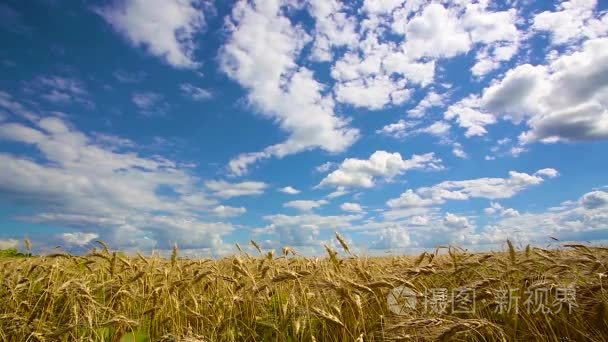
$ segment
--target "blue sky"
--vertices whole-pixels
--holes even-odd
[[[233,252],[235,242],[245,246],[251,238],[270,249],[288,245],[308,254],[319,254],[337,230],[364,253],[413,252],[447,243],[474,249],[499,248],[506,239],[546,246],[551,240],[604,242],[608,237],[608,158],[608,3],[600,1],[469,1],[367,0],[342,3],[334,0],[217,2],[194,0],[2,1],[0,13],[0,248],[11,247],[27,235],[42,252],[58,245],[73,252],[84,251],[98,238],[126,251],[168,250],[174,242],[191,255],[221,255]]]

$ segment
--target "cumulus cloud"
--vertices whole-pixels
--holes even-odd
[[[332,162],[326,162],[316,167],[315,170],[316,172],[323,173],[327,172],[333,168],[337,166],[337,164]]]
[[[373,187],[378,178],[388,181],[410,170],[441,170],[443,167],[439,158],[435,157],[433,153],[429,153],[422,155],[413,155],[411,159],[403,160],[400,153],[391,153],[384,151],[376,151],[366,160],[351,158],[345,159],[336,170],[327,175],[318,185],[320,187],[359,187],[368,188]]]
[[[293,208],[303,212],[309,212],[313,210],[329,203],[327,200],[294,200],[283,204],[283,206],[289,208]]]
[[[336,81],[334,92],[338,101],[360,107],[377,110],[389,105],[398,105],[407,100],[414,87],[419,86],[425,87],[433,82],[435,77],[436,60],[455,57],[477,48],[476,57],[477,62],[472,69],[474,76],[482,76],[500,67],[502,63],[508,61],[515,56],[519,48],[521,36],[516,24],[519,19],[516,10],[496,11],[489,10],[488,2],[471,3],[465,2],[446,5],[438,3],[427,3],[422,1],[404,2],[387,2],[365,1],[361,9],[368,17],[360,23],[358,32],[359,42],[349,41],[347,52],[335,61],[332,67],[331,74]],[[421,117],[426,109],[436,105],[441,101],[434,92],[429,92],[429,98],[421,102],[421,106],[410,111],[412,117]],[[395,40],[395,36],[404,38]]]
[[[491,202],[490,207],[484,209],[484,212],[489,215],[496,215],[504,217],[515,217],[520,215],[520,214],[516,209],[510,208],[504,208],[500,203],[496,202]]]
[[[608,192],[602,191],[593,191],[582,196],[581,200],[581,204],[584,208],[591,209],[595,209],[608,206]]]
[[[457,229],[467,229],[472,227],[472,225],[466,217],[456,215],[448,212],[443,220],[445,226],[450,228]]]
[[[408,231],[405,227],[393,227],[391,228],[385,228],[381,230],[377,234],[377,239],[371,244],[371,248],[376,249],[401,249],[405,248],[410,247],[411,242],[411,238]]]
[[[449,124],[444,121],[439,120],[426,127],[421,128],[416,131],[419,133],[423,133],[432,135],[437,136],[445,136],[449,131],[451,127]]]
[[[153,215],[148,213],[109,217],[105,216],[95,216],[79,214],[44,213],[20,218],[25,221],[51,223],[82,229],[96,229],[95,233],[100,234],[104,240],[116,248],[131,250],[171,249],[174,242],[179,244],[180,248],[203,250],[214,252],[226,249],[226,245],[223,241],[223,236],[233,231],[233,227],[230,223],[216,222],[205,222],[196,216],[176,215]]]
[[[335,113],[333,98],[323,94],[324,86],[315,79],[311,70],[298,65],[296,61],[303,47],[312,39],[301,27],[292,24],[284,14],[284,8],[277,2],[268,3],[240,1],[236,5],[226,23],[229,33],[228,41],[222,48],[220,54],[220,66],[223,71],[247,90],[249,103],[264,116],[275,121],[289,136],[286,141],[266,148],[262,151],[243,154],[230,161],[229,170],[236,175],[245,174],[249,165],[266,158],[283,156],[315,148],[320,148],[329,152],[342,152],[356,140],[359,134],[356,129],[349,128],[346,120]]]
[[[60,240],[65,244],[69,246],[74,246],[81,247],[85,246],[90,243],[94,240],[99,238],[99,235],[94,233],[76,232],[70,233],[64,233],[59,236]]]
[[[229,198],[241,196],[250,196],[259,195],[263,194],[268,185],[264,182],[250,181],[231,183],[226,181],[220,180],[213,180],[211,181],[206,181],[205,185],[209,190],[213,191],[213,195],[218,197],[225,198]]]
[[[116,149],[100,143],[94,138],[76,129],[66,121],[57,117],[32,118],[31,126],[13,122],[0,122],[0,140],[6,140],[35,149],[40,155],[34,159],[23,158],[9,153],[0,153],[0,162],[3,170],[0,174],[0,198],[26,204],[33,214],[19,219],[35,222],[54,223],[69,227],[79,228],[82,233],[97,234],[118,248],[170,248],[168,241],[187,241],[190,246],[214,244],[222,245],[222,236],[232,231],[231,225],[215,222],[204,222],[202,216],[217,202],[200,190],[202,182],[178,163],[158,156],[144,157],[133,151],[123,151],[129,147]]]
[[[211,210],[212,214],[219,217],[230,217],[239,216],[247,212],[246,208],[242,207],[233,207],[224,205],[220,205],[215,207]]]
[[[433,213],[429,215],[417,215],[409,217],[405,219],[391,219],[383,221],[379,221],[371,220],[359,225],[354,225],[351,229],[359,230],[372,237],[376,237],[371,244],[372,249],[417,248],[433,248],[439,245],[451,244],[468,245],[475,242],[479,239],[475,233],[476,225],[470,218],[452,213],[447,213],[443,214],[437,213]]]
[[[403,138],[408,136],[412,134],[413,128],[417,126],[418,123],[414,121],[408,121],[401,119],[399,121],[384,126],[380,129],[376,131],[376,133],[391,136],[395,138]]]
[[[567,205],[535,213],[523,213],[517,216],[506,217],[497,222],[484,226],[480,234],[479,242],[500,242],[509,239],[522,243],[537,243],[547,241],[551,235],[563,241],[584,241],[595,232],[607,231],[608,225],[608,216],[605,204],[598,204],[604,200],[596,201],[594,200],[604,195],[591,192],[582,196],[578,202],[569,201]]]
[[[445,120],[455,120],[461,128],[466,129],[465,133],[465,137],[482,136],[487,133],[485,126],[496,123],[496,117],[489,113],[485,112],[480,108],[479,99],[471,95],[470,97],[463,99],[456,103],[450,105],[444,115]]]
[[[380,109],[389,103],[396,105],[400,105],[409,99],[411,90],[405,89],[406,80],[395,82],[386,76],[372,78],[360,79],[338,83],[335,88],[336,100],[343,103],[348,103],[356,107],[362,107],[374,110]]]
[[[380,15],[384,15],[389,14],[397,8],[403,4],[403,0],[365,0],[361,9],[367,13]]]
[[[603,31],[600,25],[601,19],[594,18],[594,10],[597,5],[597,0],[574,0],[572,1],[563,1],[556,5],[555,11],[545,11],[538,14],[534,17],[532,29],[542,32],[546,32],[550,34],[552,43],[557,45],[569,43],[587,37],[594,38],[608,29],[604,26]],[[605,14],[603,18],[605,22],[608,17]]]
[[[425,7],[423,11],[408,22],[406,29],[406,41],[405,46],[407,51],[413,58],[428,57],[452,57],[458,54],[466,52],[471,48],[471,42],[470,37],[459,22],[457,15],[454,11],[447,9],[442,5],[434,3]]]
[[[415,118],[419,118],[423,117],[430,108],[443,106],[445,100],[447,95],[445,94],[439,94],[434,91],[429,91],[421,101],[412,109],[408,110],[408,116]]]
[[[582,141],[608,138],[608,103],[605,99],[608,92],[608,78],[603,75],[608,75],[608,38],[599,38],[585,41],[579,50],[556,58],[549,65],[538,65],[522,64],[508,71],[503,78],[495,82],[484,90],[480,98],[473,96],[451,106],[446,114],[446,118],[456,118],[459,124],[467,129],[467,136],[482,135],[486,133],[485,126],[496,123],[494,116],[501,116],[516,123],[525,121],[529,129],[521,134],[519,140],[523,145],[538,141],[549,143],[560,141]]]
[[[360,204],[356,203],[348,202],[346,202],[342,204],[341,203],[340,208],[344,211],[351,212],[355,212],[355,213],[359,212],[363,212],[363,209]]]
[[[205,27],[205,17],[203,9],[207,4],[201,0],[114,0],[110,4],[94,9],[100,15],[121,35],[132,45],[145,48],[147,52],[162,59],[173,67],[180,68],[196,68],[201,64],[193,57],[196,47],[195,38]]]
[[[471,69],[473,76],[482,76],[500,67],[501,63],[508,61],[514,57],[518,51],[521,38],[521,34],[516,25],[518,18],[516,9],[511,9],[504,11],[497,11],[495,12],[487,10],[488,2],[483,1],[476,3],[467,3],[465,12],[461,19],[464,29],[470,33],[471,41],[478,44],[483,44],[483,47],[476,52],[476,63]]]
[[[432,248],[440,244],[457,244],[464,247],[500,248],[500,244],[508,239],[522,244],[546,243],[551,235],[557,237],[562,241],[581,241],[590,240],[599,233],[604,234],[608,229],[608,216],[603,198],[604,194],[594,191],[583,195],[578,201],[567,201],[561,206],[538,212],[520,212],[511,208],[506,208],[496,202],[491,202],[491,206],[483,210],[494,218],[487,224],[478,228],[475,221],[470,217],[448,212],[443,214],[438,211],[430,211],[422,215],[409,215],[404,218],[398,217],[388,217],[383,221],[370,220],[360,224],[351,224],[350,230],[361,231],[368,235],[376,237],[374,248],[387,249],[400,247],[405,248]],[[398,241],[409,241],[409,244],[399,244]],[[584,205],[591,202],[590,206]],[[410,210],[421,208],[410,208]]]
[[[356,19],[346,13],[346,7],[340,2],[336,0],[313,0],[307,3],[307,8],[313,18],[315,18],[314,41],[311,54],[311,59],[318,61],[331,61],[333,58],[333,49],[346,46],[350,46],[354,44],[358,41],[358,36],[356,32],[356,27],[357,23]]]
[[[291,186],[285,186],[287,187],[280,188],[279,191],[283,193],[292,195],[299,194],[300,192],[300,191],[296,189]]]
[[[450,132],[451,125],[441,119],[425,127],[419,127],[420,122],[416,121],[406,121],[402,119],[395,123],[384,126],[382,129],[376,131],[377,133],[391,136],[395,138],[403,138],[420,134],[427,134],[439,137],[444,137]]]
[[[325,216],[313,214],[305,214],[292,216],[281,214],[269,215],[263,218],[271,223],[263,228],[254,229],[254,233],[259,236],[268,236],[272,237],[273,247],[280,247],[285,245],[296,246],[320,246],[322,242],[317,239],[322,230],[333,230],[351,225],[352,222],[361,219],[361,215],[347,215]]]
[[[338,101],[355,106],[376,110],[380,109],[390,104],[399,105],[408,100],[415,85],[428,85],[434,78],[435,65],[434,61],[414,62],[411,57],[406,54],[398,44],[383,42],[376,32],[367,32],[367,38],[358,43],[358,48],[345,54],[334,63],[331,70],[331,76],[336,82],[334,92]]]
[[[345,187],[341,186],[338,186],[335,191],[333,191],[325,197],[332,199],[330,198],[337,198],[345,195],[349,193],[349,192]]]
[[[391,208],[405,208],[429,206],[442,204],[449,200],[467,200],[471,198],[486,198],[490,199],[509,198],[531,186],[541,184],[548,178],[557,177],[558,173],[555,169],[542,169],[531,175],[510,170],[508,178],[483,178],[459,181],[445,181],[430,187],[422,187],[415,190],[409,189],[398,198],[388,200],[387,205]]]
[[[457,157],[463,159],[469,158],[467,154],[460,143],[454,143],[453,145],[452,154]]]
[[[343,152],[358,139],[359,131],[350,127],[347,119],[336,114],[334,101],[377,111],[390,105],[397,106],[407,102],[416,87],[426,87],[435,80],[436,60],[455,57],[478,47],[477,58],[479,66],[473,68],[476,75],[486,74],[512,58],[518,51],[521,35],[515,23],[518,19],[516,10],[496,11],[490,9],[487,2],[446,4],[420,2],[388,4],[364,1],[361,10],[366,19],[358,18],[339,1],[315,1],[300,6],[289,2],[238,2],[227,19],[228,39],[222,48],[219,57],[221,69],[248,91],[247,99],[250,105],[263,116],[274,120],[288,136],[287,140],[255,152],[242,153],[228,162],[228,169],[235,176],[245,175],[252,164],[273,157],[281,158],[287,155],[317,148],[330,152]],[[479,109],[472,111],[465,107],[454,106],[447,116],[446,120],[454,120],[467,129],[467,136],[478,136],[486,133],[484,126],[495,123],[496,117]],[[304,57],[304,47],[311,43],[309,58],[319,62],[331,62],[331,76],[335,82],[331,90],[316,80],[311,70],[299,63]],[[444,105],[444,95],[430,90],[417,107],[408,112],[411,117],[420,118],[430,108]],[[307,33],[306,27],[287,15],[289,11],[306,9],[313,19],[313,29]],[[427,132],[431,134],[441,134],[448,130],[447,122],[437,122]],[[399,130],[395,135],[404,135],[402,122],[384,128]]]

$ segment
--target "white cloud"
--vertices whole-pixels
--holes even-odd
[[[521,37],[516,25],[518,19],[516,10],[514,8],[504,11],[491,12],[487,10],[488,2],[481,2],[467,4],[465,13],[462,17],[462,25],[470,34],[471,39],[473,43],[477,43],[484,44],[483,48],[479,49],[476,54],[476,63],[471,69],[473,76],[482,76],[499,67],[501,62],[509,61],[518,51]]]
[[[337,189],[326,196],[326,197],[331,199],[343,196],[349,193],[350,192],[346,190],[345,187],[340,187],[340,186],[336,188]]]
[[[285,194],[289,194],[293,195],[301,193],[300,192],[300,191],[296,189],[291,186],[285,186],[287,187],[280,188],[279,191],[285,193]]]
[[[459,216],[448,212],[445,217],[443,221],[444,225],[447,227],[455,229],[468,229],[472,227],[472,225],[467,218],[463,216]]]
[[[582,38],[586,36],[596,37],[595,32],[593,29],[593,11],[597,4],[597,0],[573,0],[571,1],[563,1],[556,6],[556,11],[545,11],[536,15],[533,21],[533,29],[538,31],[550,33],[552,44],[565,44]]]
[[[515,158],[519,157],[523,153],[529,150],[520,142],[514,142],[509,138],[504,138],[496,141],[495,145],[490,147],[490,154],[485,157],[486,160],[493,160],[499,157],[510,156]]]
[[[351,225],[350,230],[363,231],[366,235],[377,236],[375,248],[386,249],[394,248],[390,241],[405,241],[399,233],[406,234],[410,244],[402,247],[417,248],[432,248],[440,244],[456,244],[468,248],[497,248],[508,239],[518,244],[545,243],[549,240],[549,236],[554,236],[563,241],[580,241],[591,240],[600,233],[604,234],[608,229],[608,216],[604,202],[599,206],[584,207],[585,198],[599,196],[592,192],[582,196],[579,201],[567,201],[561,206],[537,213],[521,213],[511,208],[505,208],[494,202],[485,210],[487,215],[497,215],[488,225],[476,228],[476,224],[472,218],[448,212],[443,214],[433,210],[419,216],[412,214],[401,217],[387,217],[385,221],[368,220],[362,224]],[[405,210],[419,210],[425,208],[410,208]],[[388,228],[391,234],[386,234]]]
[[[163,100],[163,96],[161,94],[152,92],[138,92],[132,94],[132,100],[135,105],[139,108],[143,110],[150,110],[156,105]]]
[[[388,135],[398,139],[419,134],[427,134],[439,137],[444,137],[448,134],[451,127],[447,122],[440,120],[433,123],[425,127],[418,127],[421,123],[417,121],[406,121],[402,119],[397,122],[385,126],[381,129],[376,131],[376,133]]]
[[[261,195],[268,186],[267,184],[263,182],[249,181],[233,183],[221,180],[214,180],[210,181],[206,181],[205,186],[209,189],[213,191],[213,195],[218,197],[225,198],[229,198],[241,196],[248,196]]]
[[[204,6],[209,5],[201,0],[127,0],[121,1],[115,0],[112,4],[96,9],[97,13],[103,17],[114,29],[136,47],[143,47],[151,54],[164,60],[169,64],[177,68],[196,68],[201,64],[195,60],[194,54],[196,47],[195,37],[205,28]]]
[[[356,32],[356,19],[346,14],[344,6],[341,2],[334,0],[313,0],[309,2],[307,7],[311,15],[315,19],[314,40],[311,55],[311,59],[318,61],[330,61],[334,58],[332,49],[355,44],[358,40],[358,36]]]
[[[336,100],[343,103],[347,103],[357,107],[364,107],[373,110],[377,110],[382,108],[386,105],[390,103],[397,105],[401,104],[408,100],[410,96],[410,90],[405,89],[406,81],[403,79],[399,81],[393,81],[387,76],[381,76],[372,78],[360,79],[338,83],[335,87]]]
[[[519,19],[516,10],[492,11],[488,9],[488,2],[471,3],[463,2],[452,4],[429,3],[425,1],[391,2],[366,1],[361,10],[368,15],[360,24],[358,33],[359,41],[355,44],[350,40],[346,53],[335,62],[331,70],[331,76],[336,80],[335,93],[338,101],[360,107],[377,110],[391,104],[400,104],[407,100],[415,85],[424,87],[434,82],[436,59],[451,58],[477,48],[476,56],[477,62],[473,69],[474,75],[481,76],[499,67],[501,63],[510,60],[518,52],[521,36],[516,24]],[[410,111],[411,117],[421,117],[428,108],[442,105],[442,100],[435,92],[429,92],[427,98],[416,108]],[[401,36],[404,38],[395,41],[394,36]]]
[[[340,207],[343,211],[352,212],[363,212],[363,209],[360,204],[356,203],[346,202],[342,204],[341,203]]]
[[[283,206],[289,208],[293,208],[303,212],[309,212],[313,210],[329,203],[327,200],[294,200],[283,204]]]
[[[481,100],[483,107],[497,115],[503,115],[516,123],[525,120],[530,129],[520,135],[521,143],[541,142],[576,141],[608,138],[608,77],[604,77],[608,72],[608,38],[587,40],[578,51],[557,58],[548,65],[533,66],[528,64],[521,65],[507,72],[504,78],[484,90]]]
[[[85,246],[94,240],[99,238],[99,235],[94,233],[76,232],[71,233],[64,233],[59,236],[60,240],[62,240],[64,244],[66,244],[69,246],[76,246],[81,247]]]
[[[180,85],[180,89],[184,95],[185,95],[193,99],[193,100],[200,101],[206,100],[212,97],[213,95],[210,91],[199,87],[197,87],[189,83],[183,83],[181,84]]]
[[[262,228],[255,229],[254,233],[258,235],[271,235],[274,247],[280,247],[285,245],[296,246],[308,246],[313,245],[320,246],[322,242],[317,239],[322,229],[329,229],[333,230],[345,227],[350,226],[352,222],[360,219],[361,215],[324,216],[313,214],[305,214],[292,216],[280,214],[266,216],[263,218],[271,223],[267,226]]]
[[[463,149],[462,145],[459,143],[455,143],[454,142],[452,151],[453,155],[459,158],[465,159],[469,157],[468,156],[466,152]]]
[[[431,135],[440,136],[445,136],[449,131],[451,127],[449,124],[444,121],[439,120],[426,127],[422,128],[418,130],[420,133],[426,133]]]
[[[383,211],[382,214],[385,220],[391,221],[396,220],[407,218],[413,218],[419,216],[424,216],[435,210],[436,208],[427,207],[419,206],[413,206],[415,207],[396,208],[392,208],[388,210]]]
[[[376,236],[379,238],[372,243],[371,248],[376,249],[409,248],[433,248],[438,245],[451,244],[458,244],[458,245],[475,243],[477,237],[475,233],[476,224],[467,217],[449,213],[442,215],[434,213],[430,215],[420,216],[421,215],[411,216],[404,220],[374,221],[369,221],[361,225],[355,225],[354,229],[361,230],[367,235]]]
[[[479,99],[475,97],[471,96],[470,97],[463,99],[456,103],[449,106],[447,110],[444,114],[444,118],[447,120],[455,120],[459,126],[466,129],[465,137],[482,136],[487,133],[485,126],[496,123],[496,119],[494,115],[485,112],[480,109]]]
[[[408,111],[408,116],[415,118],[419,118],[424,117],[428,109],[435,107],[440,107],[444,105],[445,97],[446,99],[447,94],[439,94],[433,91],[429,91],[425,96],[417,105],[416,107]]]
[[[376,131],[376,133],[391,136],[395,138],[403,138],[407,136],[412,134],[412,129],[419,123],[414,121],[407,121],[400,119],[399,121],[391,124],[386,125],[381,129]]]
[[[422,155],[413,155],[411,159],[404,160],[399,153],[391,153],[384,151],[376,151],[366,160],[350,158],[346,159],[340,164],[339,168],[328,175],[320,182],[319,187],[361,187],[368,188],[373,187],[377,178],[381,178],[388,181],[395,177],[404,173],[409,170],[441,170],[443,167],[440,159],[435,157],[433,153],[429,153]]]
[[[230,160],[227,167],[231,175],[236,176],[241,176],[247,174],[249,170],[250,165],[255,163],[263,159],[269,158],[273,155],[269,152],[264,151],[260,152],[243,153],[234,158]]]
[[[8,139],[19,143],[30,144],[39,150],[48,164],[39,163],[7,154],[0,154],[4,170],[0,182],[0,188],[14,192],[18,196],[31,197],[73,212],[88,212],[127,213],[134,210],[175,210],[185,204],[202,205],[210,202],[202,194],[191,191],[196,179],[177,167],[173,162],[159,158],[142,158],[133,153],[120,153],[111,151],[92,143],[90,138],[84,134],[71,128],[62,119],[48,117],[36,122],[36,128],[27,127],[19,124],[9,123],[0,126],[0,139]],[[183,197],[179,203],[165,201],[155,193],[160,185],[165,185]],[[14,179],[20,179],[20,182],[13,182]]]
[[[608,192],[604,191],[593,191],[582,196],[581,200],[581,204],[584,208],[591,209],[595,209],[608,206]]]
[[[247,212],[246,208],[242,207],[234,207],[223,205],[219,205],[212,209],[211,212],[214,215],[220,217],[230,217],[239,216]]]
[[[208,250],[212,253],[226,249],[226,244],[222,241],[222,236],[233,231],[233,227],[230,223],[214,222],[203,222],[195,217],[176,215],[169,216],[142,214],[135,214],[119,217],[108,217],[90,216],[78,214],[54,214],[44,213],[33,216],[23,217],[22,221],[54,223],[72,227],[85,229],[104,228],[96,230],[112,247],[129,250],[171,249],[174,242],[184,249]]]
[[[597,207],[593,205],[589,207],[585,206],[585,198],[597,196],[592,192],[582,196],[578,202],[569,201],[568,205],[550,209],[544,212],[536,213],[523,213],[518,216],[506,217],[499,221],[486,226],[482,231],[480,238],[488,242],[504,241],[508,238],[519,243],[540,243],[548,240],[549,236],[557,237],[562,241],[584,241],[589,239],[587,234],[597,231],[606,231],[608,227],[608,216],[605,204]]]
[[[471,46],[470,37],[459,22],[456,13],[440,4],[433,3],[425,7],[421,14],[416,16],[408,22],[406,29],[406,38],[405,46],[407,51],[413,58],[430,57],[452,57],[470,50]]]
[[[315,170],[316,172],[323,173],[327,172],[336,166],[337,166],[337,164],[332,162],[326,162],[316,167]]]
[[[409,189],[398,198],[387,201],[387,205],[391,208],[404,208],[421,207],[442,204],[448,200],[467,200],[471,198],[486,198],[490,199],[509,198],[531,186],[540,184],[548,178],[555,178],[559,173],[553,169],[542,169],[531,175],[510,170],[508,178],[483,178],[459,181],[445,181],[430,187],[423,187],[415,190]]]
[[[386,228],[382,229],[377,233],[378,239],[371,244],[371,248],[376,249],[401,249],[410,247],[411,241],[410,235],[405,227],[394,227],[392,228]]]
[[[334,90],[338,101],[356,106],[376,110],[390,104],[399,105],[408,100],[412,92],[412,88],[417,85],[426,86],[433,81],[435,69],[435,61],[416,61],[406,53],[403,42],[398,43],[387,40],[382,37],[382,30],[373,30],[360,32],[361,40],[334,63],[331,69],[331,76],[336,82]]]
[[[515,217],[520,215],[520,214],[516,209],[510,208],[504,208],[503,206],[496,202],[491,202],[490,207],[484,209],[484,212],[489,215],[498,215],[504,217]]]
[[[15,239],[0,239],[0,249],[18,248],[19,244],[19,241]]]
[[[556,170],[552,168],[547,168],[539,170],[533,175],[538,176],[550,178],[554,178],[558,176],[559,176],[559,172]]]
[[[362,7],[362,11],[372,14],[389,14],[398,7],[402,5],[404,1],[402,0],[365,0]]]
[[[20,103],[14,100],[12,96],[6,92],[0,91],[0,108],[6,110],[12,114],[17,115],[31,121],[39,119],[39,115],[31,111],[26,108]]]
[[[127,146],[118,150],[99,143],[97,139],[77,130],[64,120],[56,117],[37,118],[32,116],[31,126],[10,122],[0,123],[0,140],[8,140],[16,144],[28,145],[40,154],[34,159],[23,158],[9,153],[0,153],[0,162],[2,169],[0,176],[0,195],[25,203],[32,214],[18,219],[36,222],[55,223],[67,227],[79,228],[84,233],[98,235],[118,248],[170,248],[170,241],[180,241],[192,246],[223,247],[222,236],[232,231],[231,225],[218,222],[205,222],[200,218],[217,203],[200,190],[201,181],[178,163],[158,156],[144,158]]]
[[[424,198],[419,194],[415,192],[411,189],[408,189],[407,191],[401,194],[399,198],[387,200],[387,205],[391,208],[413,208],[429,206],[438,204],[442,202],[442,199],[428,198]]]
[[[283,156],[315,148],[320,148],[329,152],[342,152],[356,140],[359,134],[357,130],[349,128],[346,120],[335,114],[333,98],[322,94],[325,87],[314,79],[312,71],[296,64],[296,60],[305,44],[309,43],[311,38],[301,27],[292,25],[289,19],[283,15],[283,7],[277,2],[260,2],[250,3],[241,0],[235,6],[227,23],[229,34],[228,41],[222,48],[220,54],[220,65],[223,71],[248,90],[248,99],[251,105],[263,115],[275,121],[289,136],[285,142],[270,146],[260,152],[249,153],[238,156],[229,164],[230,171],[236,175],[244,174],[250,164],[266,158]]]
[[[517,14],[514,8],[504,11],[500,11],[492,12],[487,9],[488,2],[483,1],[478,3],[470,3],[466,5],[466,10],[462,18],[462,23],[465,28],[470,34],[473,42],[478,42],[487,44],[504,41],[511,42],[517,42],[520,34],[516,26]]]

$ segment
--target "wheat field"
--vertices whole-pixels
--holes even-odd
[[[440,247],[433,253],[426,252],[418,256],[394,256],[372,257],[355,255],[338,234],[341,250],[326,247],[327,256],[314,258],[301,256],[294,250],[285,247],[279,254],[263,250],[252,240],[257,253],[245,253],[220,259],[182,259],[176,246],[170,258],[137,255],[128,257],[114,251],[99,241],[100,247],[83,256],[60,254],[41,256],[0,258],[0,340],[5,341],[604,341],[608,340],[608,297],[603,284],[608,264],[608,248],[579,245],[566,245],[550,250],[527,246],[518,251],[509,241],[503,251],[475,254],[452,246]],[[436,306],[446,299],[444,290],[464,289],[474,294],[474,302],[466,301],[468,311],[453,303],[459,296],[451,296],[451,305]],[[408,299],[417,303],[386,299],[398,289],[408,288]],[[508,311],[500,298],[507,291],[522,293],[521,300],[513,302],[510,297]],[[541,303],[526,302],[524,293],[545,294]],[[569,289],[575,301],[566,302],[558,289]],[[542,304],[569,304],[568,308],[555,306],[546,311]]]

